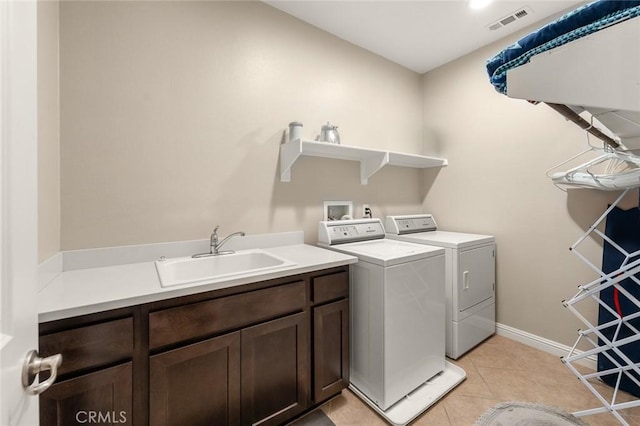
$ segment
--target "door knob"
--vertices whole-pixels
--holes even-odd
[[[27,353],[22,371],[22,384],[27,394],[32,395],[38,395],[48,389],[55,381],[57,377],[57,371],[62,362],[62,355],[58,354],[43,358],[39,356],[37,351],[32,350]],[[45,371],[50,371],[50,376],[44,382],[36,382],[36,378],[38,374]]]

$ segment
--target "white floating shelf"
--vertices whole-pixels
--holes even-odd
[[[367,184],[369,178],[383,167],[387,165],[416,168],[444,167],[448,164],[446,159],[387,151],[383,150],[368,149],[344,145],[333,144],[300,139],[289,142],[281,145],[280,153],[281,173],[281,182],[287,182],[291,181],[291,168],[300,156],[308,156],[359,161],[361,173],[361,184]]]

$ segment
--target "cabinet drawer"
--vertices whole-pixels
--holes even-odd
[[[41,336],[39,340],[39,354],[44,357],[58,353],[62,354],[63,361],[58,371],[60,375],[77,371],[110,364],[131,358],[133,353],[133,317],[76,328]]]
[[[343,271],[341,272],[318,277],[312,279],[312,287],[313,303],[317,304],[332,300],[348,297],[349,285],[349,276],[347,271]]]
[[[245,293],[154,312],[149,315],[149,330],[150,348],[154,349],[176,343],[208,336],[230,330],[240,328],[247,325],[304,309],[306,298],[305,284],[302,280],[295,283],[278,286]]]

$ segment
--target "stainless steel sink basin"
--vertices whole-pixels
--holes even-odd
[[[191,284],[201,284],[214,283],[238,277],[255,275],[272,269],[296,265],[295,263],[258,249],[238,251],[232,254],[228,254],[197,258],[185,257],[154,261],[162,287]]]

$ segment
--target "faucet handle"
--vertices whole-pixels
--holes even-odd
[[[218,241],[218,237],[219,239],[217,232],[220,226],[218,225],[217,224],[211,234],[210,239],[210,247],[211,247],[210,251],[212,252],[214,244],[215,245],[217,245]]]

